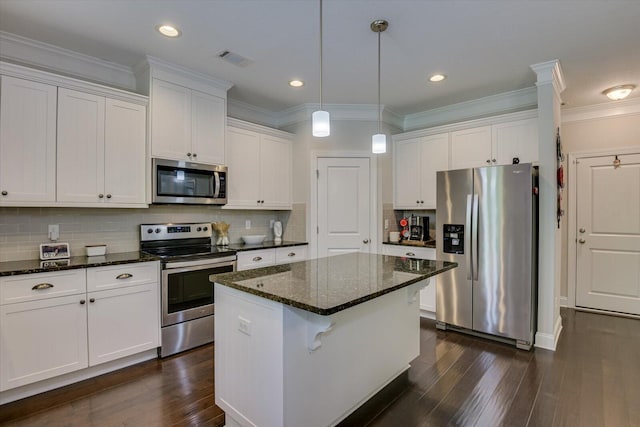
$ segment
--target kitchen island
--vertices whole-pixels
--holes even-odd
[[[369,254],[352,253],[284,265],[210,276],[210,280],[215,284],[215,403],[225,411],[227,426],[322,426],[335,425],[408,369],[410,361],[419,355],[419,306],[417,299],[420,289],[427,285],[431,277],[456,267],[455,263]]]

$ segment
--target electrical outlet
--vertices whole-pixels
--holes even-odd
[[[251,220],[245,220],[245,229],[247,230],[251,229]]]
[[[48,225],[48,236],[51,241],[57,241],[59,238],[59,226],[60,225],[57,224],[53,225]]]
[[[240,316],[238,316],[238,320],[239,322],[238,326],[238,330],[248,336],[251,336],[251,321]]]
[[[386,219],[384,221],[384,229],[387,230],[388,230],[389,226],[389,221],[390,220]]]

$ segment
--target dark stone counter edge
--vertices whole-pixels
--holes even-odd
[[[114,265],[155,261],[161,260],[160,258],[139,252],[128,252],[122,253],[107,254],[103,256],[92,257],[82,256],[67,258],[69,265],[52,265],[45,267],[41,267],[41,260],[10,261],[0,263],[0,277],[49,272]],[[51,261],[65,261],[63,259]]]
[[[400,284],[353,300],[343,304],[326,309],[309,305],[293,300],[264,292],[254,288],[246,287],[230,281],[214,281],[216,283],[245,292],[287,305],[291,306],[324,316],[328,316],[379,297],[386,294],[408,286],[457,267],[458,263],[448,262],[442,268],[407,281]],[[280,271],[274,271],[274,274]]]
[[[273,241],[264,241],[263,243],[257,244],[248,245],[243,243],[233,243],[225,246],[230,249],[238,252],[256,250],[277,248],[284,247],[303,246],[309,244],[306,242],[286,241],[282,241],[281,243],[276,243]]]
[[[390,242],[386,241],[381,243],[388,245],[399,246],[407,248],[429,248],[433,249],[437,248],[435,243],[430,243],[423,245],[412,245],[402,244],[398,242]]]

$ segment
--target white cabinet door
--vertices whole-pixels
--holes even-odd
[[[255,208],[259,207],[260,193],[260,135],[255,132],[242,129],[228,127],[227,132],[227,148],[228,178],[228,203],[227,207],[238,207],[243,208],[248,207]]]
[[[197,91],[192,91],[191,94],[192,105],[191,110],[192,116],[191,149],[193,161],[200,163],[225,165],[225,131],[226,111],[224,99]]]
[[[88,293],[89,357],[89,365],[93,366],[154,348],[159,346],[159,335],[160,327],[158,282],[144,285]]]
[[[291,143],[286,140],[266,135],[262,135],[260,145],[260,172],[259,179],[261,207],[272,209],[291,209],[291,176],[292,162]]]
[[[481,127],[456,131],[451,133],[451,170],[488,166],[496,163],[492,161],[491,152],[492,140],[491,125]]]
[[[151,98],[151,151],[152,157],[178,160],[191,161],[187,154],[191,152],[191,133],[192,129],[191,116],[191,90],[185,87],[153,78]]]
[[[449,166],[449,134],[440,134],[426,137],[421,145],[422,149],[419,159],[421,164],[421,186],[420,209],[436,209],[436,197],[437,193],[436,176],[437,171],[448,170]]]
[[[538,162],[538,127],[537,118],[528,119],[498,124],[492,126],[492,150],[493,158],[497,161],[492,164],[503,165],[513,164],[513,158],[518,158],[521,163],[534,163]]]
[[[145,161],[146,149],[146,110],[144,106],[127,102],[106,99],[104,167],[105,175],[104,193],[107,203],[138,204],[144,205],[146,192],[146,165]]]
[[[61,202],[101,202],[104,198],[104,143],[105,121],[105,97],[59,88],[58,93],[58,128],[57,151],[57,200]]]
[[[0,387],[0,391],[6,390],[88,367],[87,350],[87,327],[85,294],[53,298],[29,302],[12,304],[0,306]]]
[[[57,87],[10,77],[2,76],[0,95],[0,205],[4,202],[53,202],[55,198],[55,181],[56,119]]]
[[[407,140],[394,142],[394,209],[417,209],[421,207],[421,173],[422,167],[421,162],[422,142],[422,138],[418,138]]]
[[[275,249],[263,249],[261,250],[251,250],[238,252],[237,257],[237,270],[240,271],[275,265],[276,259],[276,253]]]

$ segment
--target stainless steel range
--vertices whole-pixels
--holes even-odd
[[[211,245],[212,232],[210,223],[174,223],[170,224],[141,224],[141,250],[146,253],[160,257],[162,268],[161,295],[162,315],[162,342],[159,354],[164,357],[201,345],[214,342],[214,315],[215,311],[213,287],[207,278],[212,274],[235,271],[236,267],[236,251]]]

